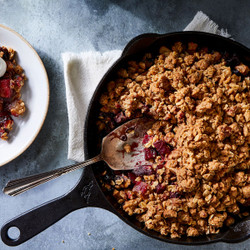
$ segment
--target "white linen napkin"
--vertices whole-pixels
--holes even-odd
[[[69,127],[68,150],[68,158],[77,161],[82,161],[85,159],[83,147],[84,143],[83,136],[85,118],[89,102],[96,87],[103,76],[108,69],[120,56],[122,51],[120,50],[113,50],[102,53],[95,51],[76,53],[66,52],[62,54],[64,69],[64,74],[66,89],[66,95]],[[230,37],[226,30],[219,29],[218,25],[211,20],[203,12],[199,11],[183,31],[202,31],[221,35],[226,37]]]

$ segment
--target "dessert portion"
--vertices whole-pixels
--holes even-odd
[[[0,138],[4,140],[8,139],[9,132],[12,130],[14,122],[12,118],[14,116],[16,117],[22,115],[25,111],[25,105],[21,98],[21,89],[23,86],[26,79],[25,75],[21,66],[16,63],[15,56],[15,52],[13,49],[4,47],[4,46],[0,47],[1,72],[0,81]]]
[[[170,49],[164,46],[159,49],[159,54],[155,55],[148,53],[139,61],[130,61],[125,68],[118,70],[116,79],[108,83],[106,92],[100,98],[101,109],[97,123],[100,133],[107,133],[126,121],[138,117],[146,116],[155,120],[152,128],[147,131],[143,140],[145,159],[149,164],[143,165],[137,162],[133,171],[112,171],[107,167],[103,172],[100,179],[104,189],[112,194],[125,212],[130,216],[134,216],[149,229],[157,231],[163,235],[170,235],[173,239],[183,235],[192,236],[218,233],[222,227],[234,224],[235,220],[249,215],[250,195],[250,159],[249,155],[250,133],[250,73],[248,65],[244,64],[235,54],[210,50],[192,42],[185,44],[177,41]],[[132,153],[130,149],[126,153]]]

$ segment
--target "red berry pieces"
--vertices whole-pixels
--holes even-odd
[[[146,160],[155,159],[157,155],[157,153],[155,149],[151,147],[149,148],[144,148],[145,157],[144,155],[145,159]]]
[[[6,122],[6,121],[11,120],[12,120],[10,116],[7,112],[0,112],[0,126],[4,126]]]
[[[129,119],[123,114],[125,113],[121,112],[117,114],[114,118],[115,122],[118,124],[125,122],[125,121]]]
[[[135,166],[134,170],[133,168],[133,172],[136,176],[151,175],[153,174],[153,170],[151,165],[138,165],[140,166]]]
[[[147,184],[144,182],[137,182],[135,186],[133,187],[133,191],[140,193],[143,195],[146,193],[147,189]]]
[[[128,178],[130,179],[133,184],[135,184],[136,183],[135,178],[136,180],[136,175],[134,173],[130,172],[128,174]]]
[[[157,188],[155,189],[157,194],[160,194],[164,192],[165,190],[165,186],[161,185],[163,184],[159,184],[155,187]]]
[[[163,164],[159,164],[158,166],[157,164],[156,171],[156,173],[158,169],[161,169],[165,166]]]
[[[0,97],[5,98],[10,98],[12,94],[12,91],[10,87],[10,80],[8,79],[4,79],[0,80]]]
[[[149,140],[153,137],[148,135],[148,134],[145,134],[142,142],[144,144],[148,143],[149,141]]]
[[[156,150],[159,154],[159,155],[164,156],[167,154],[168,155],[171,151],[170,147],[167,144],[167,143],[161,140],[157,141],[153,144]]]

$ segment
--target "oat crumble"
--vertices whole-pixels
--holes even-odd
[[[157,231],[163,235],[170,235],[173,239],[183,235],[192,236],[218,233],[222,227],[232,225],[237,217],[249,216],[250,194],[250,177],[249,173],[250,159],[249,155],[250,133],[250,80],[249,67],[241,62],[237,56],[210,50],[205,47],[201,48],[195,43],[184,44],[177,42],[170,49],[164,46],[159,49],[159,54],[155,57],[149,53],[145,54],[141,61],[129,61],[127,67],[119,70],[117,79],[108,83],[107,92],[100,97],[101,110],[97,124],[100,131],[108,132],[129,119],[145,116],[155,119],[155,123],[145,136],[143,141],[145,154],[145,158],[150,164],[141,166],[137,164],[133,171],[113,171],[107,168],[103,173],[102,185],[106,190],[110,191],[126,213],[130,216],[134,216],[148,228]],[[131,150],[128,144],[124,150],[129,154]]]

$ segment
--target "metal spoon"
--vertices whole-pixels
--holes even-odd
[[[136,162],[145,163],[144,156],[143,148],[142,139],[145,133],[152,125],[154,121],[144,118],[138,118],[127,122],[114,130],[102,139],[102,146],[101,153],[93,158],[80,163],[78,163],[51,171],[15,180],[9,181],[3,190],[4,193],[11,196],[15,196],[24,192],[32,188],[56,178],[62,175],[84,167],[103,160],[114,170],[130,170],[134,168]]]

